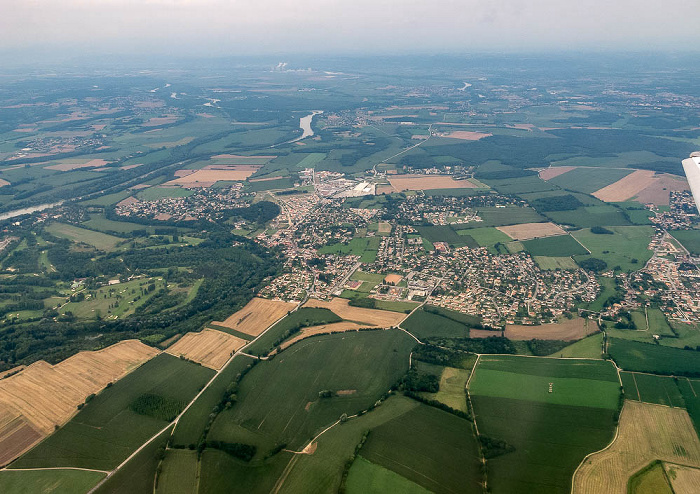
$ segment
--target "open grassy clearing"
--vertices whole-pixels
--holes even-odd
[[[101,469],[111,469],[124,459],[149,437],[168,423],[160,418],[163,412],[170,414],[182,408],[213,375],[212,370],[165,354],[161,354],[103,391],[89,402],[73,419],[36,447],[12,464],[12,468],[26,468],[66,466]],[[145,395],[156,395],[165,400],[161,406],[175,405],[175,411],[170,406],[166,409],[134,407]],[[136,409],[143,413],[138,413],[132,410]],[[108,449],[103,446],[109,444]]]
[[[554,236],[523,241],[522,244],[531,255],[536,256],[561,257],[566,257],[574,255],[587,254],[586,249],[579,244],[576,240],[569,235],[558,235]]]
[[[682,397],[679,389],[674,378],[640,373],[622,372],[620,375],[622,380],[625,392],[626,399],[641,401],[647,403],[658,404],[667,406],[684,408],[685,404]]]
[[[700,375],[700,359],[696,351],[669,347],[617,338],[609,338],[609,347],[608,351],[619,367],[625,370],[670,375],[687,375],[691,376]]]
[[[686,410],[641,403],[627,400],[621,414],[618,435],[610,447],[591,456],[582,463],[574,478],[573,493],[616,493],[623,494],[627,492],[627,482],[630,477],[654,460],[661,460],[700,468],[700,442],[694,432]]]
[[[469,392],[474,395],[517,399],[561,405],[582,406],[614,410],[617,408],[620,387],[614,367],[609,362],[593,360],[562,360],[497,356],[482,356],[474,370],[475,374],[470,383]]]
[[[77,494],[86,493],[104,477],[105,473],[90,471],[64,470],[22,471],[2,470],[0,474],[0,492],[16,494],[34,494],[38,493],[49,494]]]
[[[590,168],[578,167],[548,180],[548,182],[562,188],[587,193],[591,193],[611,184],[632,173],[634,171],[630,169],[600,168]]]
[[[337,243],[324,246],[317,250],[319,255],[328,254],[349,255],[360,256],[360,261],[366,263],[371,263],[375,261],[381,239],[378,237],[367,237],[365,238],[354,238],[346,244]]]
[[[371,462],[360,456],[353,463],[348,476],[346,486],[346,490],[347,494],[396,493],[419,494],[428,494],[430,491],[388,469]]]
[[[574,260],[570,257],[562,257],[540,256],[533,256],[535,262],[542,270],[555,270],[559,269],[564,270],[574,270],[578,269],[578,266]]]
[[[450,337],[465,338],[469,337],[469,326],[464,323],[439,314],[427,311],[423,307],[413,313],[408,319],[401,323],[401,327],[420,339],[432,337]]]
[[[123,234],[128,234],[133,232],[146,230],[152,233],[153,227],[148,227],[144,225],[122,221],[115,221],[106,218],[103,213],[90,213],[90,219],[81,224],[91,229],[109,233],[113,232]]]
[[[372,462],[382,466],[438,494],[446,493],[478,491],[482,480],[478,447],[470,422],[441,410],[421,404],[403,415],[380,426],[372,429],[361,451],[362,456]]]
[[[591,257],[597,258],[606,262],[609,268],[618,267],[625,271],[633,271],[641,269],[652,256],[652,251],[648,247],[655,230],[649,226],[613,226],[606,228],[614,234],[593,234],[589,228],[572,232],[573,236],[589,250],[592,254],[576,256],[575,260],[579,262]]]
[[[418,402],[400,395],[392,395],[378,407],[370,412],[331,429],[317,439],[315,453],[310,455],[298,455],[296,463],[282,486],[280,492],[292,494],[305,494],[309,492],[337,492],[346,461],[353,454],[355,446],[360,442],[364,433],[389,421],[400,417],[419,406]]]
[[[172,198],[187,197],[195,193],[191,190],[178,187],[166,187],[156,186],[155,187],[151,187],[139,191],[136,195],[137,198],[143,201],[153,201],[164,198]]]
[[[700,255],[700,230],[675,230],[670,232],[674,238],[680,242],[692,255]]]
[[[551,211],[546,213],[546,216],[554,222],[561,225],[570,225],[581,228],[589,228],[595,226],[628,226],[632,224],[623,213],[620,209],[613,206],[604,204],[580,207],[577,209],[569,211]]]
[[[513,225],[528,223],[535,223],[545,221],[545,218],[540,215],[533,209],[529,207],[520,207],[516,206],[498,207],[481,207],[477,209],[478,215],[482,218],[482,222],[476,222],[472,224],[460,225],[460,228],[464,227],[468,228],[473,227],[495,227]]]
[[[420,394],[429,399],[435,400],[444,404],[454,409],[467,413],[468,409],[466,399],[466,385],[471,373],[471,369],[463,369],[451,367],[442,367],[439,376],[440,380],[438,393],[431,393],[425,392]],[[420,362],[419,365],[432,365]]]
[[[332,423],[344,413],[351,415],[372,405],[408,368],[408,355],[415,342],[409,335],[397,330],[344,333],[315,337],[300,342],[276,356],[274,360],[262,362],[249,372],[240,384],[237,405],[219,414],[209,435],[209,439],[231,442],[249,442],[254,439],[262,452],[284,442],[294,449],[302,447],[319,429]],[[319,398],[319,392],[325,390],[342,393],[329,398]]]
[[[662,463],[657,461],[651,464],[635,474],[628,480],[628,493],[633,494],[673,494],[671,487]]]
[[[116,250],[117,246],[123,239],[99,232],[93,231],[62,223],[53,223],[46,227],[46,230],[58,237],[65,238],[78,243],[85,243],[103,251],[110,252]]]
[[[578,317],[570,319],[562,318],[559,322],[537,325],[506,325],[504,336],[512,340],[529,340],[533,339],[550,340],[559,340],[570,341],[580,339],[598,330],[597,325],[590,320]]]
[[[602,358],[603,332],[596,334],[594,334],[576,342],[551,355],[552,357],[567,358],[586,358],[597,359]]]
[[[473,238],[479,246],[486,247],[491,247],[498,243],[503,243],[508,242],[512,239],[509,236],[493,227],[484,227],[482,228],[475,228],[467,230],[461,230],[457,233],[461,235],[467,235]]]
[[[266,461],[253,464],[248,464],[222,451],[214,449],[208,449],[203,452],[200,464],[199,494],[225,494],[235,492],[244,492],[248,494],[268,494],[273,491],[278,480],[293,457],[291,453],[281,452]]]

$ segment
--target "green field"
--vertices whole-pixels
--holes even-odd
[[[466,399],[466,385],[471,373],[471,369],[435,366],[417,360],[416,365],[420,372],[425,366],[432,366],[437,368],[437,374],[440,379],[439,389],[437,393],[433,393],[425,392],[421,393],[422,397],[440,402],[454,409],[468,413],[468,409]],[[477,359],[474,356],[473,361]]]
[[[487,451],[490,490],[496,494],[541,492],[570,493],[572,473],[584,457],[608,444],[614,433],[614,417],[618,408],[620,389],[615,369],[609,362],[589,360],[560,360],[540,358],[492,356],[482,356],[471,380],[469,390],[480,435],[505,442],[510,448],[495,448],[492,454]],[[553,386],[549,393],[550,382]]]
[[[481,207],[477,209],[478,215],[482,218],[483,222],[477,222],[464,226],[477,228],[484,227],[491,227],[513,225],[515,224],[541,222],[546,220],[533,209],[528,207],[507,206],[509,207]]]
[[[591,193],[615,182],[633,172],[633,170],[629,169],[601,168],[588,168],[582,167],[571,170],[553,178],[547,181],[550,183],[566,189],[587,193]]]
[[[578,266],[574,260],[570,257],[557,257],[537,256],[533,256],[535,262],[541,269],[548,270],[554,270],[558,269],[567,270],[574,270],[578,269]]]
[[[570,345],[552,354],[551,357],[570,358],[583,358],[600,359],[602,356],[603,333],[602,332],[589,336]]]
[[[462,230],[458,231],[458,234],[463,235],[467,235],[473,238],[479,246],[486,247],[491,247],[498,243],[505,243],[512,240],[509,236],[493,227],[484,227],[482,228],[474,228],[467,230]]]
[[[674,238],[680,242],[691,254],[696,256],[700,254],[700,230],[675,230],[670,232]]]
[[[605,302],[611,297],[615,296],[617,292],[616,287],[616,283],[614,279],[607,277],[598,277],[597,280],[601,288],[601,291],[593,302],[587,304],[587,309],[598,312],[602,310]]]
[[[694,426],[696,433],[700,435],[700,381],[683,378],[679,378],[677,385],[681,393],[685,406]]]
[[[92,229],[109,233],[113,232],[117,233],[126,234],[139,230],[145,230],[150,231],[153,229],[144,225],[122,221],[116,221],[108,219],[101,213],[97,214],[95,213],[90,215],[90,219],[81,224]]]
[[[87,206],[93,205],[96,206],[110,206],[119,202],[131,195],[131,191],[123,191],[112,194],[109,194],[93,199],[81,202],[80,204]]]
[[[405,329],[418,338],[423,339],[431,337],[450,337],[465,338],[469,337],[469,326],[462,322],[431,312],[425,310],[425,308],[421,308],[413,313],[411,316],[401,323],[401,327]]]
[[[171,494],[181,493],[185,494],[197,492],[198,455],[196,451],[189,450],[169,449],[164,458],[158,478],[156,493]]]
[[[445,242],[455,248],[467,246],[471,248],[479,247],[476,241],[471,237],[465,234],[463,235],[458,234],[453,227],[446,225],[441,225],[439,226],[419,226],[417,228],[421,236],[432,243],[439,242]]]
[[[0,492],[11,494],[34,494],[38,493],[55,494],[79,494],[87,492],[104,477],[104,473],[92,471],[68,470],[44,470],[22,471],[2,470],[0,474]]]
[[[369,407],[408,370],[408,354],[416,342],[400,330],[386,330],[327,335],[304,340],[288,348],[272,360],[259,363],[245,377],[239,385],[238,403],[232,408],[221,413],[216,420],[209,435],[209,440],[256,444],[262,453],[283,442],[291,448],[301,448],[319,429],[336,421],[343,413],[352,414]],[[319,398],[319,391],[344,392],[329,398]]]
[[[398,494],[402,493],[411,494],[428,494],[432,492],[388,469],[373,463],[360,456],[354,461],[347,478],[346,491],[349,494]]]
[[[364,263],[372,263],[376,258],[377,252],[381,241],[381,237],[369,237],[365,238],[354,238],[346,244],[340,243],[326,245],[318,249],[318,254],[322,255],[327,254],[352,255],[360,256],[360,261]]]
[[[672,488],[662,463],[658,460],[631,476],[628,482],[628,494],[675,494]]]
[[[371,430],[367,440],[361,451],[361,455],[371,462],[386,468],[413,482],[437,494],[477,491],[482,480],[478,447],[470,422],[441,410],[422,404],[399,417]]]
[[[27,468],[68,466],[108,470],[115,467],[149,437],[168,424],[151,416],[136,413],[130,409],[133,403],[144,394],[156,395],[180,403],[182,408],[214,374],[212,370],[166,354],[162,354],[149,361],[96,396],[68,423],[12,464],[12,468]]]
[[[525,248],[531,255],[536,256],[561,257],[566,257],[579,254],[586,254],[586,250],[573,238],[569,235],[558,235],[549,237],[523,241],[521,242]]]
[[[72,225],[61,223],[53,223],[45,228],[50,233],[58,237],[66,238],[75,242],[88,244],[100,250],[108,252],[115,250],[118,243],[123,241],[123,239],[110,235],[81,228]]]
[[[155,186],[139,191],[136,195],[137,198],[144,201],[154,201],[163,198],[175,198],[192,196],[191,195],[195,193],[191,190],[178,187],[167,187]]]
[[[684,408],[685,406],[681,393],[674,379],[670,377],[628,372],[621,372],[621,377],[625,391],[625,398],[642,402],[659,404],[667,406]]]
[[[697,351],[661,346],[656,344],[646,343],[616,338],[609,338],[609,353],[619,367],[625,370],[671,375],[684,375],[693,376],[700,375],[700,355]]]
[[[576,227],[585,228],[589,228],[595,226],[626,226],[632,224],[625,216],[621,210],[611,205],[604,204],[602,205],[585,206],[571,211],[555,211],[547,212],[546,216],[554,222],[560,224],[572,225]]]
[[[619,267],[625,271],[633,271],[641,269],[652,256],[652,251],[647,248],[655,231],[649,226],[612,226],[606,228],[614,234],[593,234],[588,228],[573,232],[572,235],[592,253],[578,256],[574,259],[579,262],[593,256],[606,262],[609,268]]]
[[[351,280],[355,280],[369,282],[376,284],[381,283],[384,279],[386,275],[382,274],[370,273],[364,272],[360,270],[356,270],[350,277]]]
[[[482,356],[475,369],[475,375],[470,384],[470,392],[476,395],[542,402],[552,404],[616,409],[618,404],[619,384],[614,367],[608,362],[597,360],[582,360],[578,361],[499,356],[499,357]],[[549,389],[550,384],[554,385],[550,393]]]

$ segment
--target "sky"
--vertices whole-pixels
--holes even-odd
[[[700,0],[344,0],[0,0],[0,53],[52,53],[97,54],[101,53],[205,56],[279,54],[372,54],[583,51],[697,51],[700,47]]]

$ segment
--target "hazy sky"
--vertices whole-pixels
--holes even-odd
[[[0,0],[0,51],[7,52],[25,48],[35,50],[120,53],[141,52],[199,55],[241,55],[265,53],[421,53],[450,52],[572,50],[698,50],[700,46],[700,0],[336,0]]]

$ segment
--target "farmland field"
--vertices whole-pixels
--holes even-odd
[[[691,466],[700,467],[700,442],[693,432],[693,427],[686,411],[678,408],[671,408],[630,401],[626,401],[621,415],[618,435],[611,447],[591,456],[581,465],[574,479],[574,493],[617,493],[622,494],[626,493],[628,478],[654,460],[659,460]]]
[[[555,211],[547,212],[546,216],[554,222],[561,225],[571,225],[582,228],[589,228],[595,226],[624,226],[631,225],[631,223],[619,208],[606,204],[600,205],[584,206],[572,211]]]
[[[559,257],[537,256],[533,256],[535,262],[541,269],[546,270],[554,270],[558,269],[567,270],[574,270],[578,269],[578,266],[574,260],[570,257]]]
[[[652,257],[652,251],[647,248],[655,231],[649,226],[612,226],[606,228],[614,234],[593,234],[590,229],[582,229],[571,234],[589,250],[592,254],[576,256],[575,260],[580,262],[590,257],[594,257],[605,261],[610,269],[619,265],[623,271],[639,270]]]
[[[576,240],[569,235],[554,236],[524,241],[522,243],[525,248],[531,255],[536,256],[565,257],[573,255],[586,254],[587,252]]]
[[[375,494],[399,492],[410,494],[428,494],[432,492],[388,469],[371,462],[359,456],[353,463],[348,475],[346,487],[347,494]]]
[[[350,306],[347,300],[340,298],[334,298],[330,301],[325,301],[310,299],[304,306],[304,308],[323,308],[328,309],[340,317],[345,320],[377,326],[386,328],[398,325],[406,316],[406,314],[392,311],[375,309],[369,309],[360,307]]]
[[[477,442],[469,422],[446,412],[422,404],[403,415],[371,430],[367,440],[361,451],[362,456],[373,463],[380,465],[438,494],[445,493],[477,491],[482,480]]]
[[[683,466],[669,463],[664,464],[669,479],[670,479],[674,494],[694,494],[700,484],[700,469]]]
[[[53,223],[45,228],[49,232],[59,237],[66,238],[75,242],[88,244],[100,250],[108,252],[115,250],[118,243],[123,241],[123,239],[106,234],[85,229],[62,223]]]
[[[601,358],[602,354],[603,334],[602,332],[587,337],[574,343],[551,355],[552,357],[569,358],[587,358],[596,359]]]
[[[297,304],[280,301],[264,299],[256,297],[251,300],[248,304],[222,322],[214,322],[213,324],[230,328],[252,336],[257,336],[275,322],[297,306]]]
[[[667,477],[663,466],[661,462],[656,461],[635,474],[628,480],[628,492],[631,494],[674,494]]]
[[[485,227],[481,228],[474,228],[467,230],[459,230],[459,235],[465,234],[473,238],[479,246],[486,247],[490,247],[498,243],[510,242],[511,238],[509,236],[498,229],[491,227]]]
[[[627,399],[673,407],[678,407],[685,408],[685,404],[675,380],[671,377],[629,372],[621,372],[621,377],[625,391],[625,396]]]
[[[197,490],[197,477],[198,463],[197,452],[189,450],[170,449],[166,453],[158,478],[158,484],[155,492],[167,494],[174,493],[195,493]]]
[[[335,254],[360,256],[361,262],[369,263],[374,262],[381,239],[378,237],[372,237],[362,238],[356,237],[346,244],[337,243],[324,246],[318,250],[318,254]]]
[[[439,389],[437,393],[430,393],[426,392],[422,393],[424,397],[438,401],[454,409],[468,412],[466,398],[466,385],[471,373],[471,369],[448,367],[442,367],[440,378]],[[431,365],[425,364],[418,362],[422,365]]]
[[[528,223],[498,227],[499,230],[507,235],[512,239],[517,240],[528,240],[536,238],[553,236],[558,235],[562,235],[566,233],[561,227],[550,222],[544,222],[542,223]]]
[[[643,190],[653,184],[655,172],[648,170],[637,170],[632,173],[609,185],[594,192],[593,195],[606,202],[616,202],[629,200],[634,197]]]
[[[80,494],[88,492],[95,484],[104,477],[104,473],[92,471],[64,470],[22,471],[2,470],[0,474],[0,492],[16,494],[31,494],[40,493],[63,494]]]
[[[622,369],[631,371],[646,372],[671,375],[687,375],[691,376],[700,375],[700,362],[695,351],[668,347],[617,338],[609,338],[609,352],[611,356]]]
[[[234,352],[239,349],[247,343],[244,339],[219,331],[211,329],[205,329],[198,333],[187,333],[174,344],[168,348],[166,352],[175,356],[183,356],[188,359],[199,363],[213,369],[218,369],[222,367]]]
[[[627,169],[605,168],[600,167],[594,168],[589,168],[579,167],[549,179],[548,182],[563,188],[586,193],[592,193],[619,180],[633,172],[633,170]]]
[[[408,319],[401,323],[401,327],[420,339],[431,337],[469,337],[469,327],[464,323],[426,310],[422,308],[413,313]]]
[[[670,232],[673,236],[677,240],[693,255],[700,255],[700,230],[676,230]]]
[[[583,338],[589,334],[598,330],[595,323],[587,319],[577,317],[572,319],[563,319],[556,323],[536,325],[506,325],[504,336],[510,339],[515,340],[544,339],[569,341]]]
[[[73,419],[33,449],[12,464],[12,468],[24,468],[66,466],[101,469],[113,468],[153,434],[167,425],[167,421],[156,418],[158,410],[153,410],[153,416],[133,411],[134,404],[145,394],[159,396],[182,407],[214,373],[209,369],[162,353],[114,384],[91,400]],[[103,446],[109,442],[109,449]]]
[[[398,330],[387,330],[333,334],[304,340],[277,355],[274,360],[259,363],[242,380],[238,393],[238,403],[232,408],[221,413],[216,420],[208,439],[232,442],[255,442],[259,450],[269,450],[277,443],[286,442],[291,449],[302,448],[315,432],[337,420],[342,413],[353,414],[373,404],[408,368],[408,355],[415,342],[411,337]],[[342,393],[329,398],[319,398],[319,392],[325,390]]]

